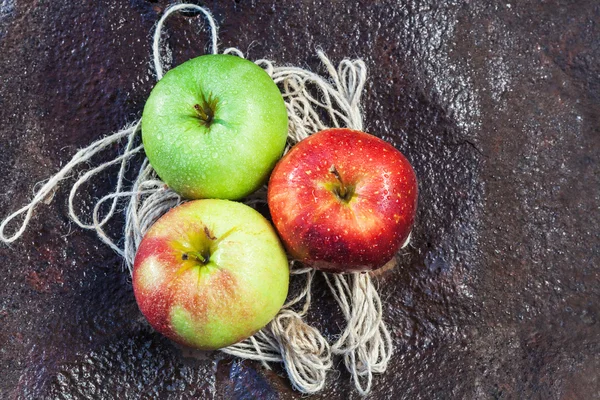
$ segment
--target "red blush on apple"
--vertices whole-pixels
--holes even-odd
[[[418,189],[415,173],[408,160],[391,144],[370,134],[350,129],[335,128],[322,131],[308,137],[297,144],[282,158],[273,171],[268,186],[268,204],[274,224],[288,252],[292,257],[318,269],[330,272],[347,272],[373,270],[381,267],[391,260],[410,235],[416,212]]]

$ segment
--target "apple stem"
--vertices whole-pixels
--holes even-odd
[[[183,253],[182,256],[182,260],[187,260],[191,259],[201,263],[205,264],[209,261],[209,257],[206,256],[199,252],[191,252],[187,253]]]
[[[334,165],[332,164],[329,170],[329,172],[333,174],[339,182],[340,186],[341,187],[337,188],[336,193],[340,198],[346,200],[346,197],[348,192],[347,188],[342,179],[341,176]]]
[[[203,107],[199,104],[195,104],[194,107],[200,118],[206,125],[209,125],[212,121],[213,117],[213,113],[210,107]]]
[[[202,92],[200,102],[194,105],[194,108],[199,118],[205,126],[209,127],[215,118],[215,114],[217,106],[217,101],[210,92],[207,98]]]

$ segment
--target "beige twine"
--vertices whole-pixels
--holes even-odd
[[[324,387],[327,372],[332,366],[332,355],[341,356],[358,392],[365,395],[372,389],[373,373],[384,373],[393,350],[391,337],[382,317],[381,301],[368,273],[338,274],[322,273],[347,323],[331,346],[318,330],[303,321],[311,304],[311,285],[316,272],[309,268],[296,267],[292,260],[290,267],[292,276],[304,276],[305,281],[301,291],[286,303],[272,322],[253,336],[221,351],[238,357],[260,361],[268,369],[270,362],[282,362],[294,388],[303,393],[316,393]],[[68,163],[42,186],[27,205],[6,217],[0,225],[0,239],[5,243],[12,243],[22,235],[31,219],[35,208],[53,194],[60,182],[71,174],[75,168],[115,144],[127,141],[122,154],[83,173],[71,188],[68,202],[70,218],[81,228],[95,230],[99,238],[124,259],[127,267],[131,272],[136,251],[145,233],[158,218],[184,200],[160,180],[145,157],[133,184],[126,189],[125,174],[136,155],[144,154],[139,139],[141,119],[119,131],[101,139],[78,151]],[[273,79],[279,86],[286,104],[289,119],[288,148],[313,133],[329,127],[346,127],[359,130],[363,128],[360,100],[366,79],[366,66],[362,60],[343,60],[336,69],[322,51],[317,51],[318,55],[328,74],[328,78],[297,67],[276,67],[273,62],[263,59],[256,61]],[[84,222],[77,214],[75,204],[79,188],[112,165],[120,165],[115,190],[97,201],[91,214],[91,222]],[[153,38],[153,60],[158,80],[163,76],[163,63],[160,53],[163,24],[168,16],[179,10],[196,11],[204,14],[210,29],[212,54],[218,54],[217,27],[211,13],[205,8],[191,4],[178,4],[167,9],[157,24]],[[116,240],[108,236],[103,227],[118,213],[117,205],[122,198],[126,201],[124,239]],[[266,204],[266,191],[264,187],[245,201],[249,205]],[[19,227],[12,235],[6,233],[7,225],[17,217],[23,218]],[[223,53],[244,57],[243,53],[235,48],[227,48]],[[108,210],[103,212],[101,207],[108,202]]]

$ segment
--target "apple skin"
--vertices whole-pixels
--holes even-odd
[[[152,166],[163,181],[179,194],[188,199],[215,198],[236,200],[247,196],[265,183],[272,169],[283,153],[286,144],[288,119],[285,104],[277,86],[265,71],[250,61],[231,55],[202,55],[169,70],[153,89],[145,105],[142,118],[142,138],[146,154]]]
[[[372,270],[383,266],[394,256],[411,232],[417,205],[418,188],[415,174],[408,160],[392,145],[372,135],[356,130],[337,128],[315,133],[297,144],[282,158],[273,171],[268,186],[268,205],[275,226],[288,252],[292,257],[318,269],[330,272],[346,272]]]
[[[133,290],[140,310],[154,329],[174,341],[187,346],[204,350],[212,350],[228,346],[250,336],[263,327],[278,313],[287,296],[289,281],[289,268],[286,253],[271,224],[258,212],[246,205],[227,200],[207,199],[187,202],[171,210],[159,219],[145,235],[137,251],[133,271]]]

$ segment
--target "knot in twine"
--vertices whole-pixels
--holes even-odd
[[[341,356],[358,392],[364,395],[371,391],[374,374],[384,372],[391,357],[393,348],[391,337],[382,317],[381,299],[368,273],[335,274],[322,272],[328,287],[340,308],[346,324],[331,346],[317,328],[308,325],[304,320],[310,307],[312,284],[316,271],[309,268],[297,268],[292,260],[290,271],[294,278],[304,276],[304,284],[297,294],[287,302],[269,324],[250,338],[221,350],[225,353],[238,357],[260,361],[268,369],[273,361],[282,363],[294,388],[302,393],[316,393],[325,386],[327,371],[332,368],[332,356]],[[114,158],[85,171],[71,187],[68,202],[69,217],[81,228],[94,230],[100,239],[122,257],[131,274],[137,249],[143,237],[154,222],[170,209],[185,201],[161,181],[145,157],[139,166],[133,164],[134,158],[144,153],[139,138],[142,119],[79,150],[63,168],[41,186],[29,203],[5,218],[0,225],[0,240],[7,244],[15,241],[24,233],[36,207],[42,202],[48,202],[62,180],[68,177],[80,164],[89,162],[92,157],[118,143],[125,141],[124,151]],[[291,66],[276,66],[271,60],[261,59],[254,62],[269,74],[280,89],[287,109],[289,122],[288,148],[313,133],[332,127],[346,127],[362,131],[363,125],[360,101],[366,80],[366,66],[362,60],[342,60],[337,70],[321,50],[316,52],[329,76],[325,78],[308,70]],[[101,172],[114,165],[119,167],[114,191],[97,200],[86,223],[78,214],[75,206],[79,189]],[[157,23],[153,37],[153,59],[157,80],[163,77],[164,59],[161,55],[161,35],[165,20],[173,13],[179,11],[195,11],[204,15],[209,27],[212,53],[219,54],[217,26],[210,12],[201,6],[190,4],[177,4],[168,8]],[[105,231],[104,226],[122,211],[118,209],[119,202],[125,202],[124,216],[125,224],[123,238],[114,240]],[[263,187],[244,201],[251,206],[266,204],[266,188]],[[138,167],[136,180],[128,188],[125,182],[125,172]],[[8,225],[18,217],[23,219],[13,234],[6,234]],[[227,48],[222,54],[233,54],[243,58],[244,54],[237,48]],[[295,310],[301,302],[303,308]]]

